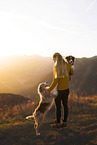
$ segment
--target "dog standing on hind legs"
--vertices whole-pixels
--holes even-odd
[[[56,96],[56,93],[58,92],[50,93],[46,90],[48,87],[47,82],[43,82],[45,83],[40,83],[38,86],[38,93],[40,97],[40,101],[39,104],[35,110],[33,114],[33,115],[25,117],[27,118],[25,119],[34,118],[35,123],[34,126],[34,127],[36,131],[36,135],[40,135],[39,130],[39,128],[42,124],[46,114],[47,114],[47,113],[51,108],[53,104],[53,98],[57,97]]]

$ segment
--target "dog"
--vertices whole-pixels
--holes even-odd
[[[65,58],[67,61],[68,64],[69,62],[73,65],[74,65],[75,57],[70,55],[71,56],[66,56],[66,58]]]
[[[47,91],[48,86],[47,82],[43,82],[45,83],[40,83],[38,86],[38,93],[40,97],[40,101],[39,104],[32,115],[31,116],[27,116],[26,119],[33,118],[34,118],[35,123],[34,126],[34,127],[36,131],[36,135],[40,135],[39,130],[39,128],[42,124],[46,114],[47,114],[47,113],[51,108],[53,104],[53,100],[56,96],[56,92],[52,93]]]
[[[69,57],[68,55],[65,59],[67,60],[67,63],[71,63],[72,66],[70,67],[74,69],[74,67],[75,57],[70,55]],[[71,75],[69,75],[69,82],[71,79]]]

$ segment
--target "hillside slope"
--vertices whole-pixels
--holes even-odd
[[[52,81],[53,77],[53,62],[52,58],[37,56],[15,56],[13,57],[8,57],[0,61],[0,93],[13,93],[22,95],[26,97],[34,98],[36,96],[37,98],[37,87],[40,82],[44,81],[48,81],[49,86],[50,85]],[[79,96],[97,95],[97,88],[96,90],[97,82],[97,56],[90,58],[77,58],[75,62],[75,72],[71,79],[70,84],[71,92],[73,92],[77,94]]]
[[[74,75],[71,80],[70,85],[71,85],[71,89],[76,93],[77,93],[78,96],[82,96],[82,95],[84,96],[97,95],[97,86],[96,88],[97,84],[97,56],[90,58],[86,58],[76,59],[75,66],[75,71]]]

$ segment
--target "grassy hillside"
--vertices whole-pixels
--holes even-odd
[[[4,110],[4,108],[0,108],[0,145],[49,145],[60,145],[58,144],[65,145],[96,145],[97,143],[97,96],[91,97],[82,97],[78,98],[77,96],[71,96],[69,99],[69,109],[68,128],[66,129],[58,130],[50,128],[51,123],[53,123],[55,118],[55,114],[54,105],[52,108],[47,114],[43,124],[40,128],[41,136],[36,137],[38,136],[35,135],[34,124],[33,120],[26,120],[25,118],[26,116],[31,114],[37,105],[38,101],[36,102],[29,102],[26,104],[17,105],[13,107],[12,108],[8,107]]]

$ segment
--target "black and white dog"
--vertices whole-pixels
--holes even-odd
[[[39,130],[39,128],[43,122],[44,118],[46,114],[51,108],[53,104],[53,98],[54,98],[57,96],[53,93],[49,93],[47,90],[48,86],[47,88],[47,82],[43,82],[45,83],[40,83],[38,86],[38,93],[40,97],[40,101],[39,104],[32,115],[31,116],[27,116],[26,119],[32,118],[33,117],[35,122],[34,127],[36,131],[36,135],[40,135]]]
[[[68,56],[64,59],[68,60],[66,61],[69,62],[73,65],[74,65],[75,57],[70,55],[71,56]]]
[[[73,68],[74,70],[74,67],[75,57],[70,55],[71,56],[67,56],[65,59],[67,60],[67,63],[71,63],[72,67],[71,65],[71,70]],[[71,79],[71,75],[69,75],[69,82]]]

